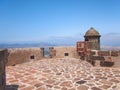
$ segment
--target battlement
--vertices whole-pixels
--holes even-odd
[[[95,66],[108,66],[119,67],[120,65],[120,51],[113,50],[105,51],[95,50],[91,50],[87,56],[87,61],[88,61]]]
[[[22,63],[31,61],[36,60],[40,60],[44,58],[49,58],[47,59],[52,58],[68,58],[66,57],[75,58],[79,58],[79,56],[77,54],[76,47],[47,47],[47,51],[46,52],[46,48],[20,48],[8,49],[9,56],[8,57],[8,61],[7,65],[11,65],[15,66],[14,65]]]
[[[46,58],[50,59],[51,58],[68,58],[66,57],[73,58],[82,59],[86,60],[95,66],[108,66],[119,67],[120,65],[120,51],[113,50],[109,51],[97,50],[90,50],[89,48],[82,52],[78,52],[77,48],[75,47],[47,47],[48,49],[49,50],[45,51],[47,49],[43,48],[20,48],[8,49],[8,53],[9,53],[8,57],[8,61],[7,65],[11,65],[15,66],[14,65],[22,63],[36,60],[40,60]],[[46,57],[45,53],[46,51],[47,55]],[[94,63],[99,63],[99,65],[97,64]]]

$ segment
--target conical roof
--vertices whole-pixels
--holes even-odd
[[[92,27],[86,32],[85,37],[88,36],[100,36],[99,32]]]

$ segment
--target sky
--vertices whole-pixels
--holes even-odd
[[[120,35],[120,0],[0,0],[0,43],[6,43],[27,42],[42,42],[47,41],[45,42],[62,43],[74,43],[78,41],[84,40],[84,36],[86,32],[90,27],[94,27],[100,33],[101,37],[101,43],[103,46],[106,45],[120,46],[120,41],[119,43]]]

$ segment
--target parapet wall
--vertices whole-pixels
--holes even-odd
[[[33,60],[39,60],[47,57],[45,57],[44,53],[45,55],[44,51],[45,53],[44,49],[45,50],[44,48],[10,48],[12,49],[8,49],[8,53],[9,53],[8,57],[8,61],[7,65],[11,65],[15,66],[14,65],[26,62]],[[48,53],[49,51],[49,57],[46,58],[64,58],[67,57],[75,58],[79,58],[78,53],[77,55],[76,47],[50,47]]]
[[[45,53],[44,49],[45,50],[44,48],[11,48],[13,49],[8,49],[8,53],[9,53],[8,57],[8,61],[7,65],[11,65],[15,66],[14,65],[26,62],[33,60],[39,60],[47,57],[45,57],[44,53],[45,55],[44,51]],[[72,58],[79,58],[76,50],[76,47],[49,47],[49,52],[48,50],[49,54],[49,57],[46,58],[63,58],[69,57]]]
[[[101,56],[99,55],[104,56],[111,56],[116,57],[120,55],[120,51],[114,51],[116,50],[112,51],[98,51],[98,55]]]
[[[7,49],[3,50],[0,50],[0,90],[5,90],[6,80],[5,66],[7,61],[7,57],[8,53],[7,54]]]
[[[31,61],[32,60],[39,60],[47,57],[44,56],[45,52],[45,49],[43,48],[15,48],[13,49],[8,49],[8,53],[9,53],[8,57],[8,61],[7,65],[14,65],[22,63]],[[107,65],[109,66],[110,65],[114,67],[120,67],[120,51],[114,51],[116,50],[108,51],[92,50],[89,52],[91,53],[87,52],[87,60],[93,63],[94,61],[94,63],[97,62],[99,66],[100,63],[101,65],[102,66],[107,66]],[[81,57],[77,51],[76,47],[71,47],[73,46],[69,47],[71,46],[67,47],[66,46],[64,47],[49,47],[48,54],[49,52],[49,56],[46,58],[68,58],[66,57],[72,58],[76,58],[80,59]]]
[[[73,46],[69,47],[55,47],[50,50],[50,54],[52,57],[53,58],[64,58],[68,57],[73,58],[79,58],[77,52],[76,47],[71,47]]]
[[[99,64],[97,64],[98,65],[100,64],[102,66],[107,66],[120,67],[120,51],[110,50],[112,51],[101,51],[95,50],[91,50],[90,54],[91,52],[90,57],[90,61],[91,59],[94,63],[97,62],[98,63],[99,62]]]
[[[26,62],[33,60],[40,60],[43,56],[43,50],[40,48],[11,48],[13,49],[8,49],[9,56],[8,57],[8,61],[7,65],[14,65]]]

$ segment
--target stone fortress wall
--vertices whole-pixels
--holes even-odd
[[[10,48],[12,49],[8,49],[8,54],[9,52],[7,65],[13,65],[14,67],[14,65],[26,62],[33,60],[39,60],[43,58],[43,52],[42,48]]]
[[[7,65],[11,65],[15,66],[14,65],[22,63],[27,62],[34,60],[40,60],[44,58],[63,58],[67,57],[72,58],[79,58],[79,56],[78,56],[76,51],[76,47],[49,47],[49,56],[47,57],[45,57],[44,52],[45,52],[44,49],[46,48],[16,48],[8,49],[8,54],[9,52]]]
[[[68,58],[66,57],[73,58],[79,58],[78,53],[77,55],[76,47],[72,46],[74,47],[70,46],[72,47],[56,47],[50,48],[50,57],[53,58]]]
[[[5,90],[6,80],[5,66],[7,61],[7,57],[8,53],[7,54],[7,49],[3,49],[5,50],[0,50],[0,90]]]
[[[98,31],[92,27],[85,33],[84,37],[84,41],[78,41],[76,44],[76,46],[74,46],[54,47],[34,48],[14,48],[8,49],[8,53],[9,53],[8,57],[8,61],[7,65],[14,65],[22,63],[31,61],[32,60],[39,60],[45,58],[75,58],[87,60],[87,61],[96,66],[111,66],[120,67],[120,51],[114,51],[116,50],[110,51],[101,51],[100,48],[100,38],[101,36]]]
[[[91,50],[89,53],[89,54],[88,58],[87,58],[89,62],[90,62],[95,66],[109,66],[116,67],[120,67],[120,50],[116,51],[118,50],[105,50],[107,51],[99,50]]]
[[[76,46],[70,46],[72,47],[66,46],[62,47],[49,47],[49,56],[47,57],[45,57],[44,52],[44,48],[20,48],[8,49],[8,54],[9,52],[7,65],[11,65],[15,66],[14,65],[22,63],[27,62],[34,60],[40,60],[45,58],[49,58],[47,59],[52,58],[75,58],[80,59],[81,57],[77,51]],[[97,65],[101,63],[101,65],[100,66],[109,66],[109,65],[106,64],[111,62],[112,63],[114,64],[112,65],[111,66],[116,67],[120,67],[120,51],[113,50],[111,51],[107,51],[95,50],[91,50],[88,54],[86,61],[88,58],[88,62],[89,60],[92,64],[93,61],[95,66],[99,66],[99,65]],[[102,63],[103,61],[104,63],[104,65]]]

